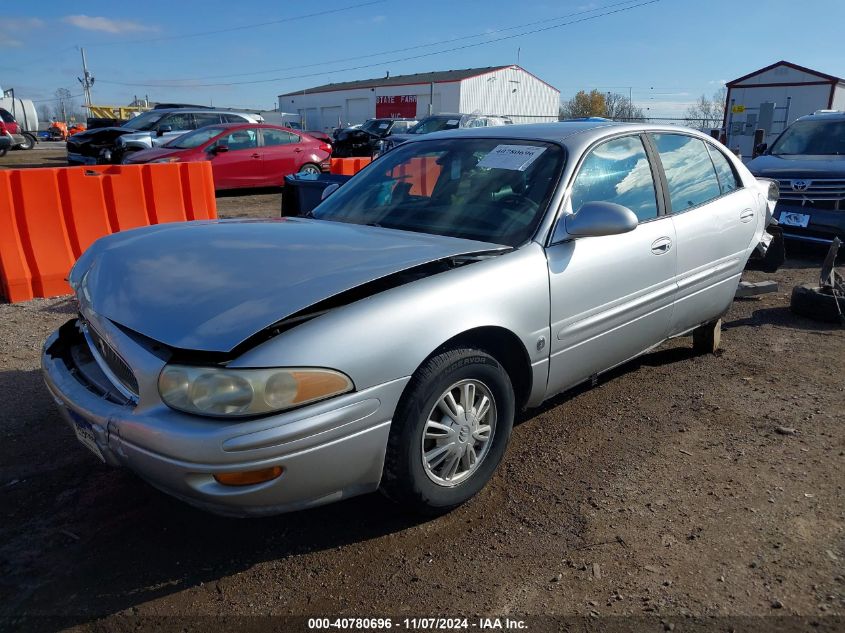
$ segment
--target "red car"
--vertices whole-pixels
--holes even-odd
[[[328,170],[331,146],[300,132],[274,125],[245,123],[247,124],[226,124],[206,126],[181,136],[160,147],[133,153],[125,159],[127,164],[202,161],[211,161],[215,186],[217,190],[248,187],[283,186],[285,176],[296,172],[317,174]]]

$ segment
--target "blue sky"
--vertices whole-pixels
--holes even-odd
[[[726,0],[659,0],[637,7],[649,0],[544,1],[538,0],[324,0],[318,3],[252,1],[147,0],[143,2],[60,2],[6,3],[0,23],[0,84],[24,98],[49,99],[60,86],[81,94],[77,77],[81,74],[79,46],[86,47],[89,67],[96,79],[93,92],[94,103],[123,104],[146,94],[153,100],[269,109],[275,106],[277,94],[325,83],[418,72],[516,63],[519,50],[519,64],[559,89],[565,99],[581,88],[632,93],[634,102],[654,116],[678,116],[702,93],[710,95],[724,82],[781,59],[845,77],[845,49],[841,46],[845,9],[844,0],[766,0],[752,4]],[[540,28],[546,31],[494,41]],[[233,82],[261,82],[206,86]]]

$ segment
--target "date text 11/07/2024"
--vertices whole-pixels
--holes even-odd
[[[484,617],[472,620],[468,618],[421,617],[400,619],[384,618],[308,618],[308,630],[328,630],[332,629],[357,631],[362,630],[388,630],[393,629],[418,630],[466,630],[470,629],[489,630],[527,630],[527,624],[524,620],[508,618],[490,618]]]

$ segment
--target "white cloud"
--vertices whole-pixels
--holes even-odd
[[[154,31],[158,29],[130,20],[112,19],[104,17],[92,16],[82,14],[65,16],[62,21],[82,29],[105,32],[115,34],[133,32]]]
[[[19,47],[25,44],[20,37],[30,31],[44,26],[44,22],[37,18],[28,18],[10,18],[0,20],[0,48],[10,48]]]

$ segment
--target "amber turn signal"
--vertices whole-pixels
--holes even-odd
[[[213,475],[215,480],[222,485],[233,486],[243,486],[261,483],[272,480],[279,477],[283,473],[283,468],[278,466],[249,471],[237,472],[217,473]]]

